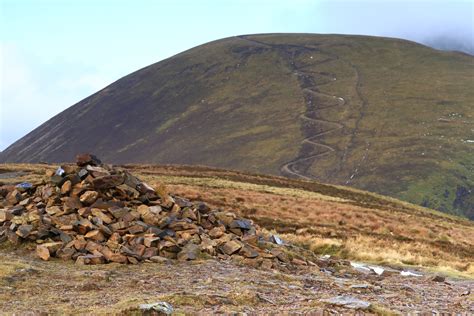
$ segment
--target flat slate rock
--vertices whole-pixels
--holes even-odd
[[[328,303],[334,305],[341,306],[352,309],[363,309],[361,310],[368,309],[371,305],[371,303],[355,298],[351,296],[341,295],[343,296],[338,296],[327,299],[320,300],[323,302]]]

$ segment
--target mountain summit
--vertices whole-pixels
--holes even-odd
[[[56,162],[73,161],[75,152],[94,152],[112,163],[159,163],[198,164],[307,179],[313,178],[331,183],[348,185],[396,197],[451,213],[462,214],[474,219],[474,111],[472,105],[474,101],[474,57],[459,53],[442,52],[405,40],[360,36],[296,34],[270,34],[232,37],[199,46],[130,74],[57,115],[0,153],[0,162]]]

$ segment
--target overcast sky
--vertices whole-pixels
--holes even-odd
[[[405,38],[447,49],[454,49],[474,53],[474,0],[468,1],[353,1],[257,0],[239,1],[221,0],[209,1],[83,0],[0,0],[0,150],[4,149],[54,115],[125,75],[138,69],[200,44],[220,38],[243,34],[281,32],[364,34]]]

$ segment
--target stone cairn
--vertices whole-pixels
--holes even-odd
[[[55,171],[49,170],[41,184],[21,183],[15,186],[4,185],[0,187],[0,242],[8,241],[15,245],[25,241],[37,242],[36,253],[43,261],[55,257],[74,261],[79,264],[99,264],[111,262],[136,264],[141,261],[163,262],[171,259],[192,260],[211,256],[226,259],[233,257],[240,259],[255,267],[276,268],[293,264],[307,264],[299,259],[291,263],[287,254],[279,245],[283,243],[277,236],[263,237],[251,220],[241,218],[232,213],[213,209],[201,202],[191,202],[184,198],[167,194],[162,187],[155,189],[123,169],[104,164],[92,154],[77,155],[77,165],[63,165]]]

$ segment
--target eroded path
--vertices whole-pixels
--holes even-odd
[[[315,150],[307,151],[301,150],[299,156],[295,159],[283,164],[280,169],[282,174],[308,180],[315,179],[305,169],[305,164],[319,157],[327,156],[336,151],[333,146],[323,143],[321,137],[328,134],[333,133],[346,127],[338,122],[331,121],[316,117],[316,113],[327,108],[332,108],[345,105],[346,101],[343,97],[329,94],[319,91],[319,87],[333,83],[338,79],[334,74],[326,72],[317,72],[304,70],[309,67],[313,67],[338,60],[337,56],[326,53],[317,48],[300,45],[286,45],[269,43],[249,38],[245,36],[240,36],[240,38],[256,44],[264,45],[276,49],[285,55],[289,63],[290,67],[298,77],[299,84],[303,92],[306,105],[306,112],[300,115],[300,119],[308,123],[317,126],[323,130],[311,134],[302,140],[301,145],[308,144]],[[297,53],[315,53],[326,57],[322,60],[313,62],[308,65],[298,66],[295,60]],[[319,103],[314,100],[318,98],[327,100]],[[315,82],[316,76],[319,80],[318,84]]]

